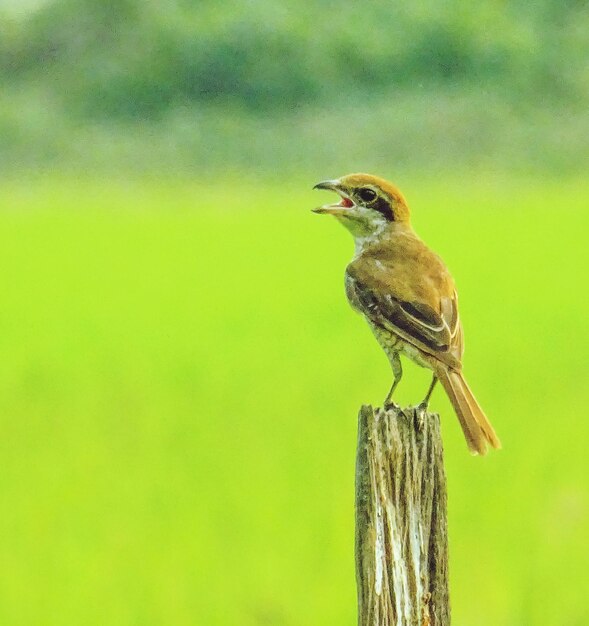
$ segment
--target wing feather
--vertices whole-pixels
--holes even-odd
[[[358,275],[351,266],[346,273],[346,290],[349,300],[356,309],[365,314],[373,324],[389,330],[419,349],[439,359],[451,367],[460,368],[461,346],[461,334],[455,291],[452,298],[445,296],[440,299],[440,314],[429,305],[418,300],[405,300],[390,289],[384,291],[378,279],[372,284]]]

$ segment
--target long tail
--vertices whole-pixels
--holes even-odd
[[[496,449],[501,448],[501,444],[494,430],[474,396],[461,372],[441,367],[436,373],[452,404],[459,420],[471,453],[485,455],[487,451],[487,444]]]

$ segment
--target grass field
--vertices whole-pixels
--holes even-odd
[[[106,182],[33,180],[4,182],[0,187],[0,624],[8,626],[189,626],[352,626],[356,622],[353,558],[353,483],[357,408],[363,402],[380,403],[390,383],[388,364],[363,321],[349,310],[343,292],[343,269],[353,250],[349,235],[332,220],[308,212],[323,199],[307,179],[286,188],[236,180]],[[482,459],[470,457],[448,403],[438,389],[432,407],[442,413],[447,459],[453,617],[460,626],[577,626],[589,620],[586,594],[589,581],[589,418],[586,407],[589,361],[587,298],[589,183],[575,180],[401,181],[412,205],[416,229],[446,260],[458,281],[466,340],[465,372],[502,439],[505,450]],[[408,363],[400,392],[401,402],[418,402],[430,377]]]

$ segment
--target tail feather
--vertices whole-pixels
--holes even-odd
[[[472,453],[482,455],[486,454],[488,445],[496,449],[501,448],[501,444],[494,430],[474,396],[461,372],[444,368],[442,371],[436,373],[452,404],[459,420],[469,448]]]

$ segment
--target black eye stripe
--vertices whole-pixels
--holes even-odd
[[[382,197],[378,197],[377,201],[370,207],[380,212],[386,219],[390,221],[394,221],[394,216],[393,211],[391,205],[389,201]]]
[[[377,194],[374,190],[368,187],[362,187],[357,190],[356,195],[372,209],[381,213],[388,221],[394,221],[394,215],[391,203],[389,199]]]

